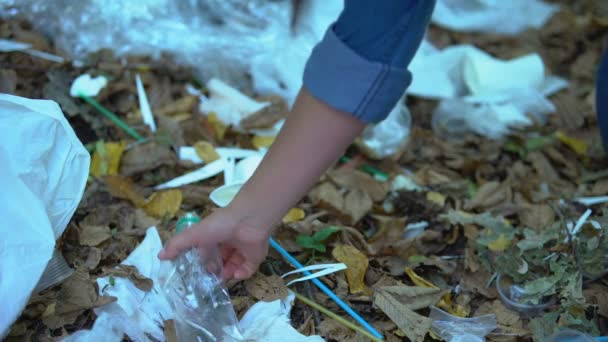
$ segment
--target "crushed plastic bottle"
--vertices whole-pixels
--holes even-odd
[[[177,336],[178,341],[196,341],[200,342],[213,341],[229,342],[234,341],[244,341],[238,326],[238,321],[229,296],[218,275],[221,273],[221,262],[217,250],[206,249],[203,254],[194,248],[184,253],[174,260],[174,268],[163,286],[163,290],[174,310]],[[199,222],[200,218],[195,213],[188,213],[178,221],[176,230],[177,234]]]

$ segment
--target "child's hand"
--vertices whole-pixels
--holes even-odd
[[[167,242],[164,249],[158,254],[161,260],[173,259],[182,253],[192,248],[203,250],[207,247],[214,247],[219,245],[219,248],[223,263],[222,277],[224,280],[235,279],[240,280],[248,278],[255,273],[259,265],[265,258],[267,253],[270,230],[266,227],[260,227],[246,219],[241,219],[234,209],[229,208],[219,209],[196,225],[182,232]]]

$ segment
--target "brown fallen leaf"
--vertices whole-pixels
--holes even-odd
[[[585,297],[589,303],[597,306],[598,310],[598,314],[608,319],[608,287],[596,283],[594,284],[590,284],[587,289],[583,291]]]
[[[211,127],[215,133],[215,137],[218,141],[222,141],[224,139],[226,132],[228,128],[226,124],[225,124],[217,117],[216,113],[210,112],[212,113],[208,113],[207,119],[208,123]]]
[[[519,213],[519,217],[522,225],[529,228],[537,230],[541,230],[549,225],[553,224],[555,218],[555,214],[552,208],[545,204],[533,205],[535,204],[528,204],[526,208]]]
[[[63,282],[59,291],[55,307],[54,314],[44,318],[43,322],[51,328],[58,328],[64,325],[73,323],[84,310],[102,306],[108,303],[116,301],[116,297],[100,297],[97,293],[93,280],[90,279],[88,274],[77,271],[74,274]]]
[[[354,331],[340,324],[334,320],[328,317],[326,317],[319,325],[317,328],[318,334],[327,340],[332,339],[338,341],[351,341],[355,342],[359,341],[368,341],[368,339],[361,337]]]
[[[354,189],[346,194],[344,198],[344,206],[342,210],[350,219],[350,224],[354,224],[370,212],[373,206],[373,202],[369,195],[365,191],[358,189]]]
[[[110,269],[104,268],[103,272],[106,275],[110,275],[116,277],[123,278],[127,278],[139,289],[145,292],[150,291],[153,287],[153,283],[152,279],[143,276],[135,266],[120,264],[115,267]]]
[[[144,143],[146,144],[137,145],[133,148],[125,152],[121,160],[120,173],[126,176],[132,176],[144,172],[153,170],[161,166],[172,166],[176,164],[176,158],[169,146],[160,145],[154,142]]]
[[[92,270],[96,268],[99,264],[100,263],[102,254],[100,249],[95,247],[91,247],[88,249],[87,258],[83,265],[84,268],[88,270]]]
[[[505,186],[500,183],[495,181],[491,181],[486,183],[481,186],[475,194],[473,198],[465,204],[464,209],[467,210],[471,210],[481,208],[489,208],[496,205],[501,204],[505,202],[509,199],[511,195],[511,191],[510,187]]]
[[[164,330],[164,334],[166,341],[167,342],[178,342],[176,328],[175,323],[176,322],[172,319],[168,320],[165,320],[163,323]]]
[[[145,199],[142,193],[128,177],[117,175],[104,176],[104,180],[110,192],[114,197],[128,200],[132,202],[135,206],[140,207],[144,205]]]
[[[16,89],[17,83],[17,74],[14,70],[6,69],[0,69],[0,93],[14,94]]]
[[[338,186],[350,189],[359,189],[367,192],[374,202],[382,201],[386,196],[389,190],[388,183],[382,183],[376,180],[372,176],[355,169],[336,169],[338,170],[333,170],[327,173],[330,179],[338,185]]]
[[[273,96],[266,99],[259,99],[263,102],[270,102],[269,105],[254,113],[246,117],[240,121],[240,126],[245,130],[269,128],[281,119],[285,117],[288,112],[287,104],[285,102],[281,97]]]
[[[162,218],[166,217],[173,218],[179,210],[183,199],[181,190],[177,189],[169,189],[171,190],[162,191],[154,193],[146,202],[143,207],[144,211],[149,215],[156,218]]]
[[[144,230],[148,228],[153,226],[157,226],[160,222],[160,220],[156,218],[150,216],[142,209],[136,209],[135,212],[134,228],[137,229]]]
[[[277,275],[266,276],[258,272],[252,277],[245,281],[245,287],[249,294],[250,294],[257,299],[263,301],[268,302],[284,298],[288,295],[288,290],[283,279]]]
[[[156,114],[156,118],[158,129],[158,134],[166,136],[170,138],[171,144],[175,150],[179,150],[180,146],[185,146],[186,144],[184,136],[184,130],[179,120],[175,117],[166,116],[161,114]]]
[[[83,246],[90,246],[92,247],[97,246],[104,242],[108,240],[112,237],[111,229],[107,226],[95,225],[86,225],[80,224],[80,228],[78,232],[79,243]]]
[[[330,183],[324,182],[319,185],[311,190],[308,196],[313,204],[325,208],[337,210],[341,210],[344,202],[342,194],[339,191],[337,187]]]
[[[437,288],[414,286],[408,286],[402,285],[400,286],[385,286],[376,289],[376,292],[385,292],[389,294],[401,303],[402,303],[412,310],[417,310],[436,305],[445,293],[445,292]]]
[[[339,262],[346,264],[347,268],[345,272],[349,285],[350,293],[354,294],[363,293],[369,295],[370,291],[367,287],[364,282],[365,275],[368,267],[369,262],[367,256],[366,256],[354,247],[347,245],[337,245],[332,251],[332,256]]]
[[[390,293],[385,291],[377,291],[374,295],[374,305],[380,308],[399,328],[412,342],[422,342],[431,328],[432,320],[417,313],[408,307],[407,304],[402,303]]]
[[[210,163],[216,160],[220,159],[220,155],[217,152],[212,144],[208,142],[204,141],[200,141],[194,144],[194,148],[198,157],[206,163]]]
[[[155,113],[171,116],[176,114],[183,113],[191,113],[197,105],[199,100],[197,96],[191,95],[187,95],[189,96],[182,97],[155,110]]]

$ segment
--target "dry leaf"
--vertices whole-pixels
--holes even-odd
[[[95,247],[91,247],[88,249],[87,258],[83,265],[84,268],[88,270],[92,270],[96,268],[101,260],[101,258],[102,254],[100,249]]]
[[[145,292],[147,292],[151,290],[153,286],[153,280],[142,275],[135,266],[129,265],[120,264],[115,267],[117,268],[109,269],[104,269],[104,274],[116,277],[123,278],[127,278],[139,289]]]
[[[79,240],[80,245],[85,246],[97,246],[111,238],[112,234],[110,229],[108,226],[92,225],[83,225],[81,222],[80,227],[78,234]]]
[[[587,155],[588,147],[587,143],[585,141],[568,136],[559,130],[556,134],[556,136],[560,141],[566,145],[571,149],[578,154],[583,157]]]
[[[135,229],[139,229],[144,230],[148,228],[153,226],[157,226],[160,222],[160,220],[147,215],[145,211],[142,209],[136,209],[135,212],[134,225]]]
[[[193,145],[197,155],[206,163],[210,163],[216,160],[220,159],[220,155],[217,152],[212,144],[208,142],[204,141],[199,141]]]
[[[337,210],[341,210],[343,206],[343,197],[338,190],[332,183],[324,182],[316,187],[309,192],[309,197],[313,205],[317,205],[326,208]]]
[[[245,130],[269,128],[281,119],[285,117],[288,112],[287,105],[283,99],[277,96],[268,97],[270,104],[258,111],[244,118],[240,122],[240,126]],[[260,101],[265,102],[265,99],[260,99]]]
[[[277,136],[265,136],[255,135],[252,139],[252,145],[257,149],[266,148],[270,147],[275,140]]]
[[[171,320],[165,320],[163,324],[164,329],[164,334],[166,341],[167,342],[178,342],[176,329],[175,322],[172,318]]]
[[[155,111],[155,113],[159,114],[172,116],[176,114],[185,113],[191,113],[194,109],[194,108],[198,103],[198,97],[196,96],[189,95],[176,100],[176,101],[167,104]]]
[[[176,158],[169,146],[160,145],[154,142],[137,145],[125,153],[121,162],[120,172],[122,175],[131,176],[144,172],[153,170],[163,165],[172,166],[176,164]]]
[[[101,306],[116,300],[114,297],[99,297],[95,288],[94,283],[87,274],[76,271],[72,276],[67,279],[62,283],[60,291],[57,297],[57,303],[55,309],[55,315],[62,315],[77,312],[83,310]]]
[[[340,168],[342,169],[333,170],[327,173],[331,180],[339,186],[351,189],[359,189],[367,192],[374,202],[382,201],[386,196],[389,190],[388,183],[382,183],[376,180],[371,176],[358,170],[350,168]]]
[[[279,299],[285,298],[288,294],[288,290],[283,279],[277,275],[266,276],[258,272],[252,277],[245,281],[245,287],[249,294],[250,294],[257,299],[262,301],[269,302]]]
[[[126,177],[118,175],[110,175],[105,177],[104,176],[104,181],[113,197],[124,199],[131,201],[135,206],[140,207],[144,205],[145,200],[143,195],[138,190],[130,179]]]
[[[211,112],[210,112],[207,117],[208,122],[211,127],[212,127],[215,134],[215,138],[219,141],[223,140],[228,127],[219,119],[215,113]]]
[[[177,189],[169,189],[171,190],[162,191],[154,193],[146,202],[143,207],[144,211],[149,215],[158,218],[168,217],[173,218],[179,210],[183,199],[181,190]]]
[[[431,328],[432,320],[417,313],[408,308],[406,305],[398,301],[394,296],[387,292],[383,291],[378,291],[374,296],[374,305],[380,308],[405,334],[411,341],[418,342],[422,342]]]
[[[528,204],[524,210],[519,213],[520,222],[523,226],[531,228],[531,229],[540,230],[550,225],[554,222],[555,214],[553,210],[549,205],[543,204],[536,205],[532,204]]]
[[[599,314],[608,319],[608,287],[604,286],[600,284],[590,284],[587,289],[583,290],[586,300],[591,304],[597,305],[598,311]]]
[[[101,142],[96,145],[96,149],[92,157],[90,170],[90,174],[94,177],[99,177],[107,175],[114,175],[118,174],[118,171],[121,164],[121,157],[126,146],[125,142],[113,142],[103,143]]]
[[[402,285],[400,286],[387,286],[381,287],[376,290],[376,293],[381,292],[387,292],[398,301],[402,303],[412,310],[417,310],[429,307],[435,305],[441,298],[445,294],[440,289],[436,288],[413,286],[408,286]]]
[[[284,224],[288,224],[298,222],[304,219],[305,217],[305,211],[299,208],[293,208],[288,211],[288,213],[283,217],[282,221]]]
[[[368,266],[368,258],[362,253],[354,247],[347,245],[338,245],[333,249],[332,254],[336,260],[347,265],[346,274],[350,290],[350,293],[354,294],[361,293],[369,294],[369,290],[364,283],[365,274]]]
[[[349,224],[354,224],[364,217],[367,213],[371,211],[373,204],[372,200],[369,195],[364,191],[359,189],[355,189],[346,194],[344,198],[344,206],[342,211],[349,216],[350,220]]]
[[[0,69],[0,93],[14,94],[16,89],[17,83],[17,74],[14,70],[6,69]]]
[[[478,208],[488,208],[502,203],[506,201],[509,196],[510,188],[506,188],[502,187],[500,183],[495,181],[491,181],[486,183],[481,186],[475,194],[473,198],[465,204],[464,209],[467,210],[472,210]]]
[[[446,197],[440,193],[431,191],[426,194],[426,199],[431,202],[438,205],[439,206],[443,207],[445,205]]]

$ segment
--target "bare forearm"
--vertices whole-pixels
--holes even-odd
[[[304,88],[300,93],[281,131],[253,176],[244,186],[230,206],[245,211],[247,216],[256,217],[264,224],[274,224],[284,213],[301,199],[320,177],[342,154],[364,127],[364,123],[348,114],[333,109],[313,97]]]

